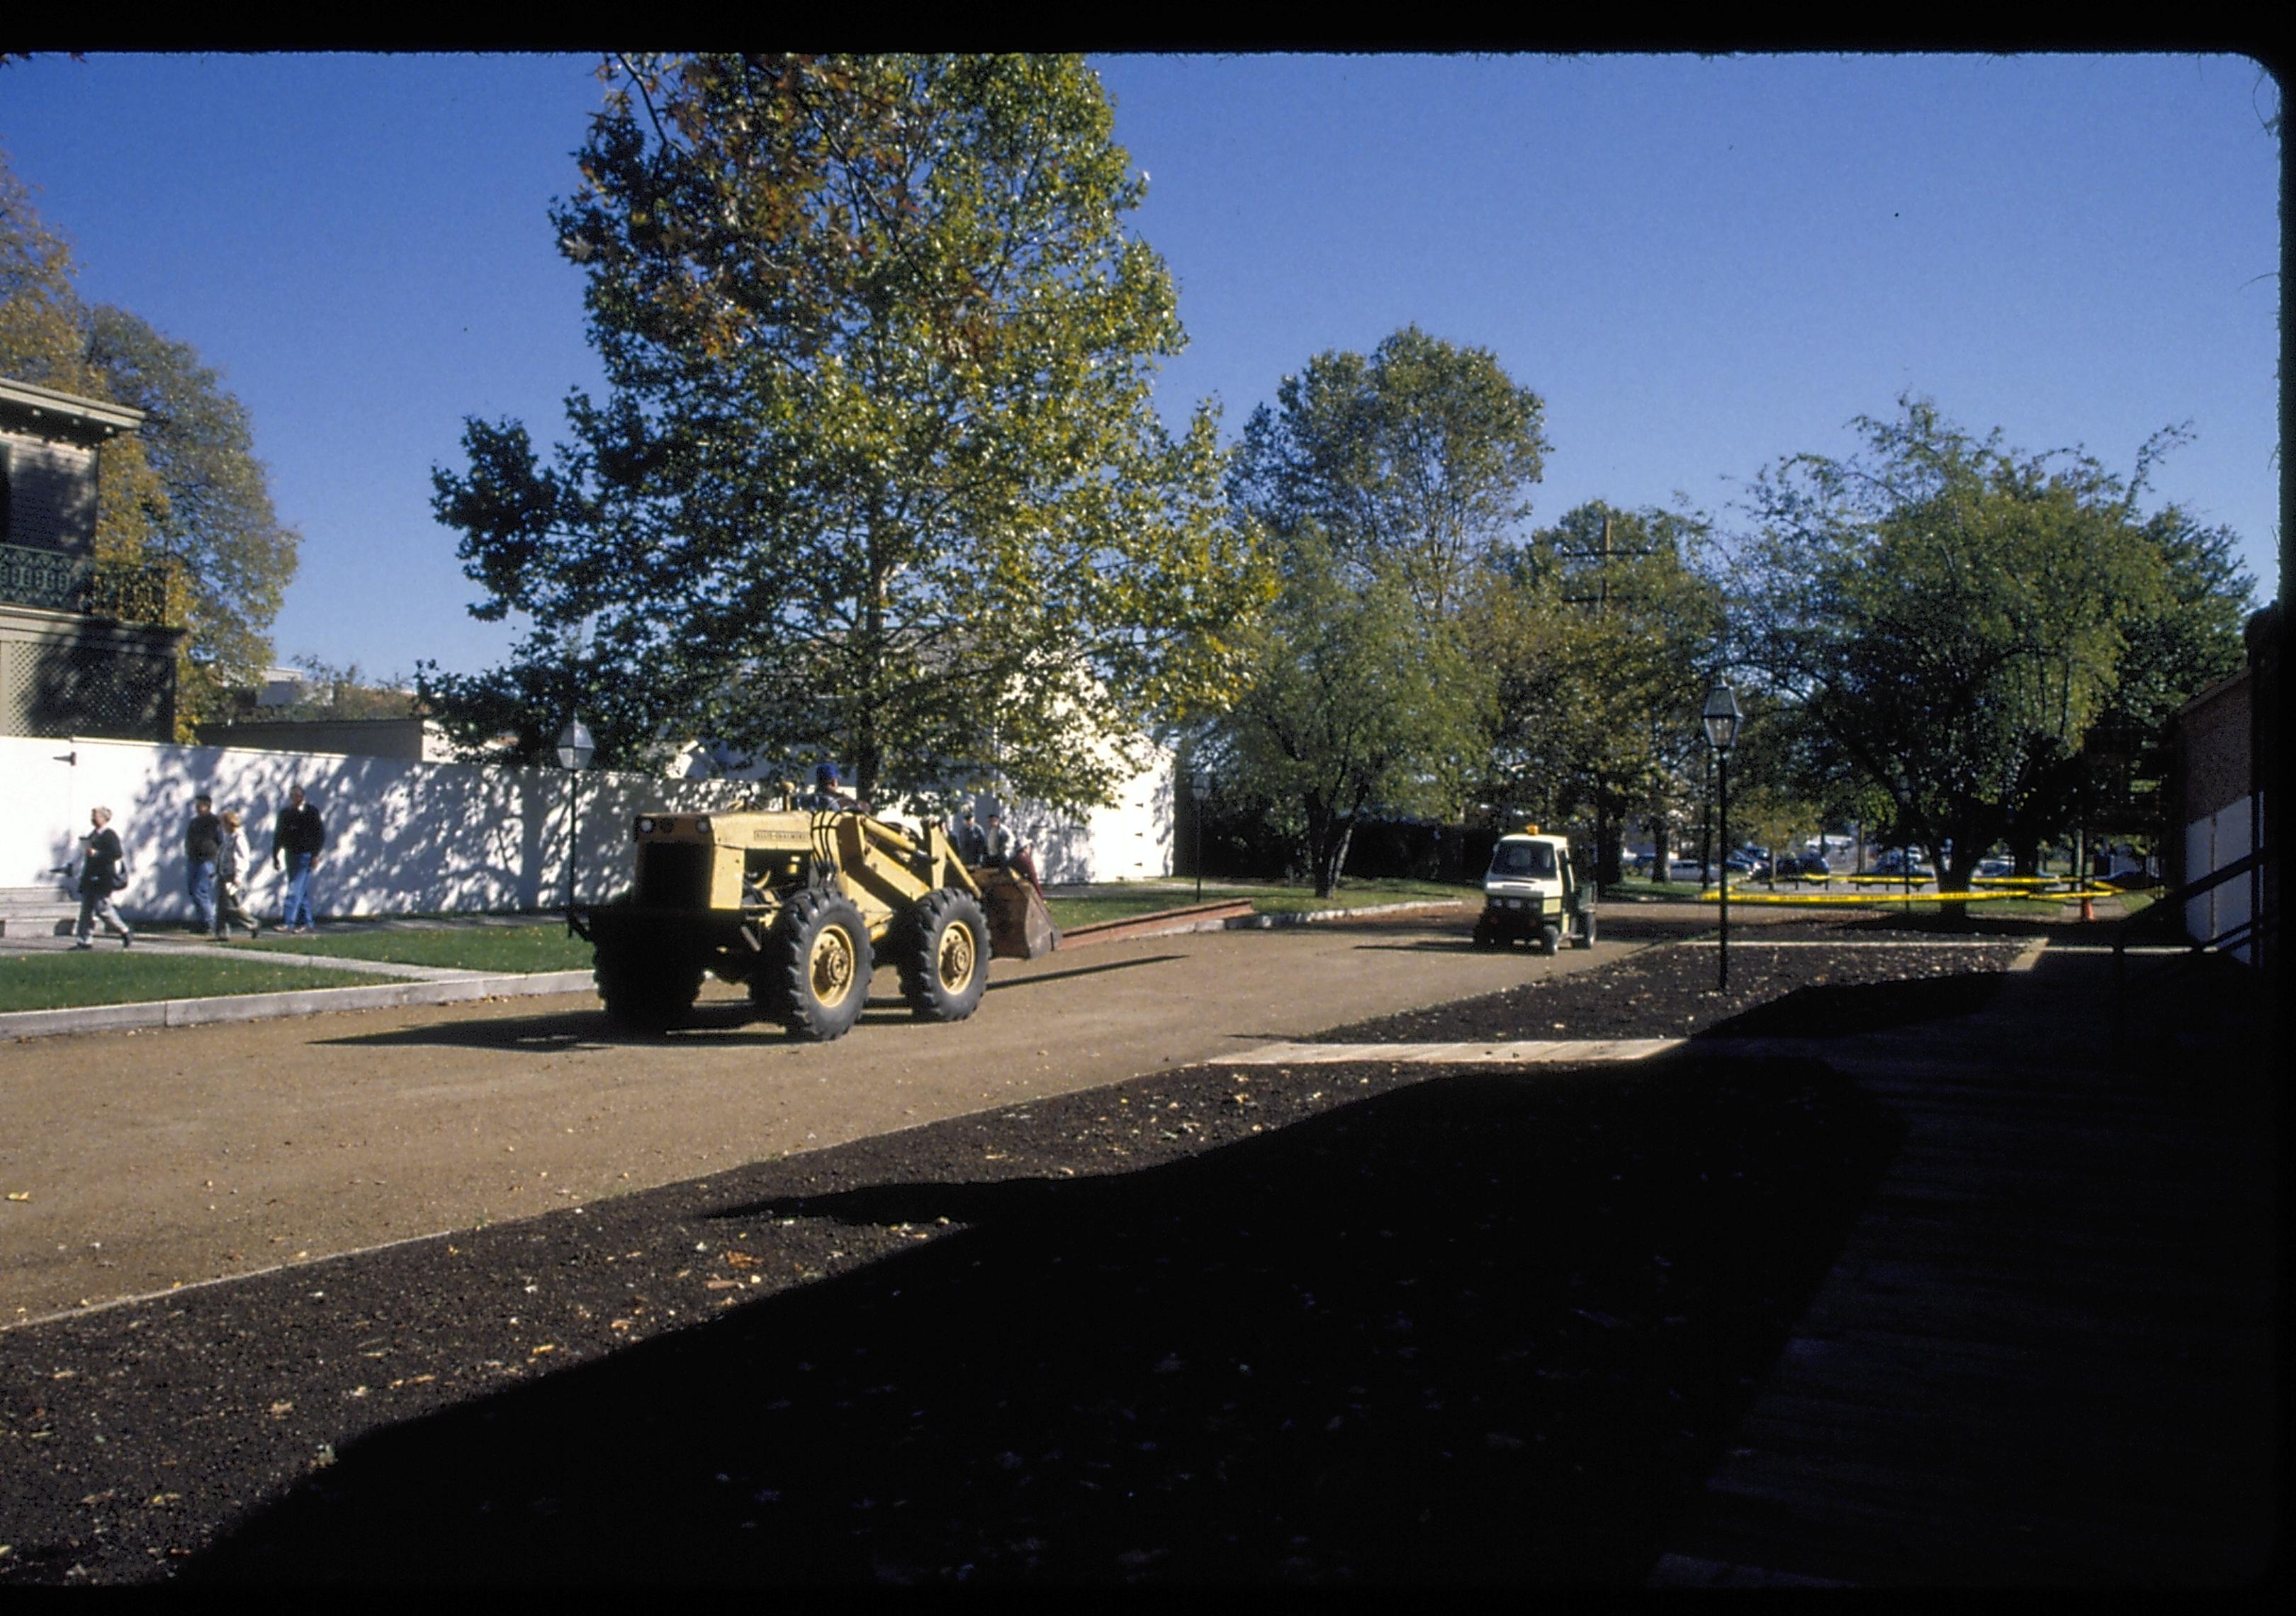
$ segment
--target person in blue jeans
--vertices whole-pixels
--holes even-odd
[[[194,814],[185,831],[185,845],[189,893],[202,933],[211,934],[215,930],[217,864],[222,840],[222,825],[213,810],[211,798],[203,793],[194,798]]]
[[[281,869],[283,861],[288,879],[285,906],[281,925],[288,933],[316,931],[311,902],[311,881],[316,860],[324,845],[324,827],[318,811],[308,804],[301,786],[290,787],[289,805],[279,813],[275,826],[272,861],[274,870]]]

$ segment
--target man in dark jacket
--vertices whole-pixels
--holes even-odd
[[[301,786],[290,787],[289,805],[279,812],[275,827],[272,862],[275,870],[281,869],[283,858],[288,879],[286,901],[281,924],[287,932],[316,931],[310,890],[313,869],[324,843],[324,827],[316,808],[308,804]]]
[[[955,846],[960,857],[969,865],[979,866],[986,862],[988,851],[988,838],[977,822],[974,809],[967,808],[964,812],[955,837]]]
[[[189,893],[202,932],[212,934],[215,929],[217,862],[222,841],[222,826],[213,811],[211,797],[202,793],[194,798],[194,814],[186,829],[185,841]]]
[[[91,811],[92,831],[80,840],[80,864],[78,881],[80,906],[74,946],[81,950],[91,949],[94,923],[101,918],[108,931],[119,935],[124,947],[132,946],[135,937],[113,905],[112,894],[124,887],[125,852],[118,833],[108,827],[113,814],[107,807],[94,807]]]

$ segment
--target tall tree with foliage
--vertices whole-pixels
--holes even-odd
[[[167,583],[142,607],[189,631],[178,667],[178,734],[188,740],[200,718],[220,710],[226,689],[258,677],[274,654],[268,635],[296,567],[300,535],[277,520],[246,409],[189,344],[170,339],[132,313],[106,306],[87,308],[77,295],[69,246],[41,224],[22,185],[0,153],[0,374],[144,410],[149,417],[139,432],[113,439],[100,455],[96,545],[99,587],[158,564]]]
[[[298,564],[300,534],[278,520],[269,492],[266,470],[256,455],[250,414],[192,346],[160,333],[136,315],[100,305],[89,314],[89,357],[114,400],[146,411],[150,422],[139,436],[143,457],[165,496],[146,543],[184,582],[182,625],[190,630],[179,677],[178,707],[195,718],[218,710],[228,689],[258,679],[275,654],[269,635]]]
[[[508,701],[539,704],[519,726],[531,747],[582,702],[608,760],[697,735],[792,765],[827,756],[852,765],[863,796],[926,792],[985,779],[1064,807],[1106,800],[1130,736],[1225,695],[1234,673],[1234,631],[1260,598],[1248,532],[1226,521],[1214,414],[1202,407],[1175,438],[1152,403],[1152,368],[1184,341],[1165,266],[1123,223],[1143,196],[1095,74],[1075,57],[618,58],[603,70],[610,94],[580,153],[582,187],[552,214],[562,252],[586,273],[588,323],[611,390],[569,398],[570,439],[545,463],[516,422],[468,423],[468,468],[436,477],[439,518],[458,529],[482,619],[524,613],[534,627],[510,667],[472,681],[429,673],[426,692],[450,714],[493,724]]]
[[[1315,357],[1300,373],[1283,378],[1275,407],[1258,407],[1247,424],[1233,483],[1236,501],[1272,531],[1287,535],[1312,523],[1338,562],[1360,576],[1383,572],[1399,581],[1416,607],[1432,621],[1451,617],[1464,605],[1479,562],[1512,540],[1530,510],[1529,488],[1540,480],[1546,449],[1543,402],[1535,392],[1510,379],[1488,349],[1456,346],[1411,325],[1390,335],[1369,356],[1333,350]]]
[[[1248,423],[1229,483],[1239,517],[1270,535],[1284,588],[1267,630],[1254,641],[1244,694],[1203,742],[1222,764],[1224,794],[1239,793],[1293,841],[1320,894],[1338,881],[1356,825],[1368,815],[1456,814],[1484,744],[1490,681],[1468,654],[1463,614],[1486,561],[1514,538],[1546,451],[1541,400],[1506,375],[1488,350],[1457,346],[1411,326],[1391,334],[1370,355],[1326,351],[1280,383],[1275,406],[1258,408]]]
[[[1595,827],[1596,879],[1609,884],[1620,879],[1623,832],[1636,820],[1651,824],[1663,846],[1674,816],[1694,794],[1703,735],[1697,718],[1718,658],[1722,620],[1720,592],[1699,564],[1706,530],[1702,519],[1658,509],[1625,511],[1597,501],[1580,505],[1487,569],[1467,619],[1476,661],[1493,680],[1490,741],[1479,787],[1484,798],[1557,824],[1584,816]]]
[[[1382,570],[1362,579],[1343,564],[1311,522],[1283,541],[1282,593],[1249,637],[1242,694],[1197,742],[1194,756],[1214,774],[1223,802],[1253,810],[1295,849],[1319,897],[1337,886],[1356,828],[1371,814],[1450,813],[1458,800],[1462,767],[1480,742],[1481,688],[1448,625],[1428,620],[1399,578]]]
[[[2174,513],[2145,521],[2136,510],[2148,467],[2175,435],[2155,438],[2126,480],[2076,452],[2031,455],[1964,433],[1923,400],[1906,398],[1895,420],[1859,419],[1862,450],[1849,458],[1797,455],[1764,472],[1753,487],[1757,529],[1741,552],[1745,657],[1819,735],[1890,799],[1898,835],[1930,852],[1949,890],[1964,890],[1978,860],[1997,840],[2028,848],[2063,829],[2078,797],[2070,786],[2086,732],[2124,698],[2157,715],[2238,662],[2238,619],[2249,589],[2221,544],[2198,538]]]

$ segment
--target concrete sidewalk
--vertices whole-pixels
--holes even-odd
[[[310,988],[0,1013],[0,1040],[133,1029],[188,1026],[347,1011],[570,993],[593,988],[588,968],[542,972],[499,973],[212,942],[195,931],[155,929],[136,931],[134,948],[168,957],[225,958],[340,971],[386,979],[373,986]],[[317,934],[326,936],[534,926],[560,921],[555,914],[408,918],[341,919],[326,922]],[[71,953],[78,944],[69,934],[0,937],[0,956]],[[120,949],[119,939],[98,935],[92,946],[98,950]],[[266,938],[288,934],[266,930]]]

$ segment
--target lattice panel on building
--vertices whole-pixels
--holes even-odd
[[[45,640],[0,640],[0,733],[60,737],[71,735],[159,740],[172,739],[174,682],[172,659],[139,646]]]

